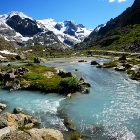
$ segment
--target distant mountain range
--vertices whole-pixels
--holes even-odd
[[[73,46],[78,43],[84,40],[92,31],[87,29],[86,27],[81,24],[78,24],[71,20],[69,20],[62,22],[57,22],[53,19],[35,20],[30,17],[27,16],[21,12],[14,11],[7,14],[1,15],[0,16],[0,37],[1,37],[17,46],[26,46],[37,45],[39,44],[49,46],[66,48],[67,47]]]
[[[102,49],[116,50],[121,51],[136,52],[140,52],[140,0],[135,0],[132,6],[127,8],[124,12],[115,18],[108,21],[104,26],[104,24],[100,26],[99,30],[94,30],[89,36],[89,38],[86,38],[83,42],[75,45],[76,50],[77,49],[85,49],[89,48]]]

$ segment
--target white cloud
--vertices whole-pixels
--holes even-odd
[[[118,0],[116,1],[120,3],[125,1],[127,0]],[[109,0],[109,2],[115,2],[116,0]]]
[[[125,0],[118,0],[118,2],[123,2],[127,0]]]
[[[114,2],[116,0],[109,0],[109,2]]]

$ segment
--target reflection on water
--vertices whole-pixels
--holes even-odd
[[[46,65],[54,66],[70,71],[75,72],[79,78],[83,76],[85,80],[91,84],[91,89],[90,94],[82,94],[76,93],[71,99],[67,100],[62,96],[55,94],[43,94],[38,92],[24,91],[18,91],[10,93],[1,89],[0,94],[0,100],[7,103],[8,107],[5,111],[12,111],[14,107],[22,107],[25,109],[25,113],[31,114],[42,121],[41,127],[49,127],[56,128],[60,130],[66,131],[61,119],[57,116],[57,109],[61,110],[62,108],[63,112],[61,115],[68,116],[77,126],[78,131],[86,134],[90,134],[91,139],[106,140],[108,139],[113,140],[139,140],[140,138],[140,91],[140,86],[139,82],[130,80],[127,75],[123,72],[117,72],[112,69],[98,69],[88,63],[70,63],[70,65],[67,63],[61,63],[58,62],[54,63],[49,63]],[[99,58],[97,62],[101,63],[105,60]],[[99,131],[95,131],[95,126],[99,126]],[[75,71],[76,68],[79,71]]]

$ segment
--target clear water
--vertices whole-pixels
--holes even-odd
[[[56,128],[60,130],[66,130],[63,124],[61,119],[57,115],[57,109],[64,109],[68,117],[72,119],[77,126],[78,131],[91,135],[91,139],[106,140],[140,140],[140,94],[140,83],[136,81],[130,80],[127,75],[123,72],[117,72],[112,69],[99,69],[93,66],[88,63],[79,63],[77,64],[73,63],[69,64],[63,63],[57,62],[59,63],[51,63],[46,65],[54,66],[70,71],[75,72],[79,78],[83,76],[85,80],[89,82],[92,86],[89,94],[82,94],[76,93],[71,99],[67,100],[62,96],[55,94],[45,94],[37,92],[25,91],[18,91],[10,93],[4,90],[0,90],[0,99],[8,105],[7,109],[4,111],[12,111],[14,107],[22,107],[25,109],[25,113],[30,114],[34,116],[42,121],[41,127],[47,127]],[[101,127],[101,131],[94,133],[87,128],[93,124]],[[98,62],[102,63],[103,59],[98,59]],[[76,68],[79,71],[75,71]]]

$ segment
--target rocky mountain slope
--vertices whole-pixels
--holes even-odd
[[[27,16],[21,12],[13,11],[15,12],[7,13],[9,14],[0,15],[0,37],[4,38],[4,39],[13,43],[14,45],[19,46],[29,46],[38,44],[56,47],[66,48],[66,47],[75,45],[75,44],[80,42],[84,40],[84,38],[88,36],[91,32],[91,31],[86,29],[82,24],[78,24],[73,21],[72,21],[56,22],[52,19],[39,20],[35,20]]]
[[[113,19],[112,19],[103,27],[101,27],[99,31],[95,34],[92,32],[88,39],[87,39],[82,43],[76,45],[75,48],[89,48],[104,49],[115,50],[133,52],[140,52],[140,11],[140,0],[135,0],[132,6],[128,8],[121,14],[117,17]]]

